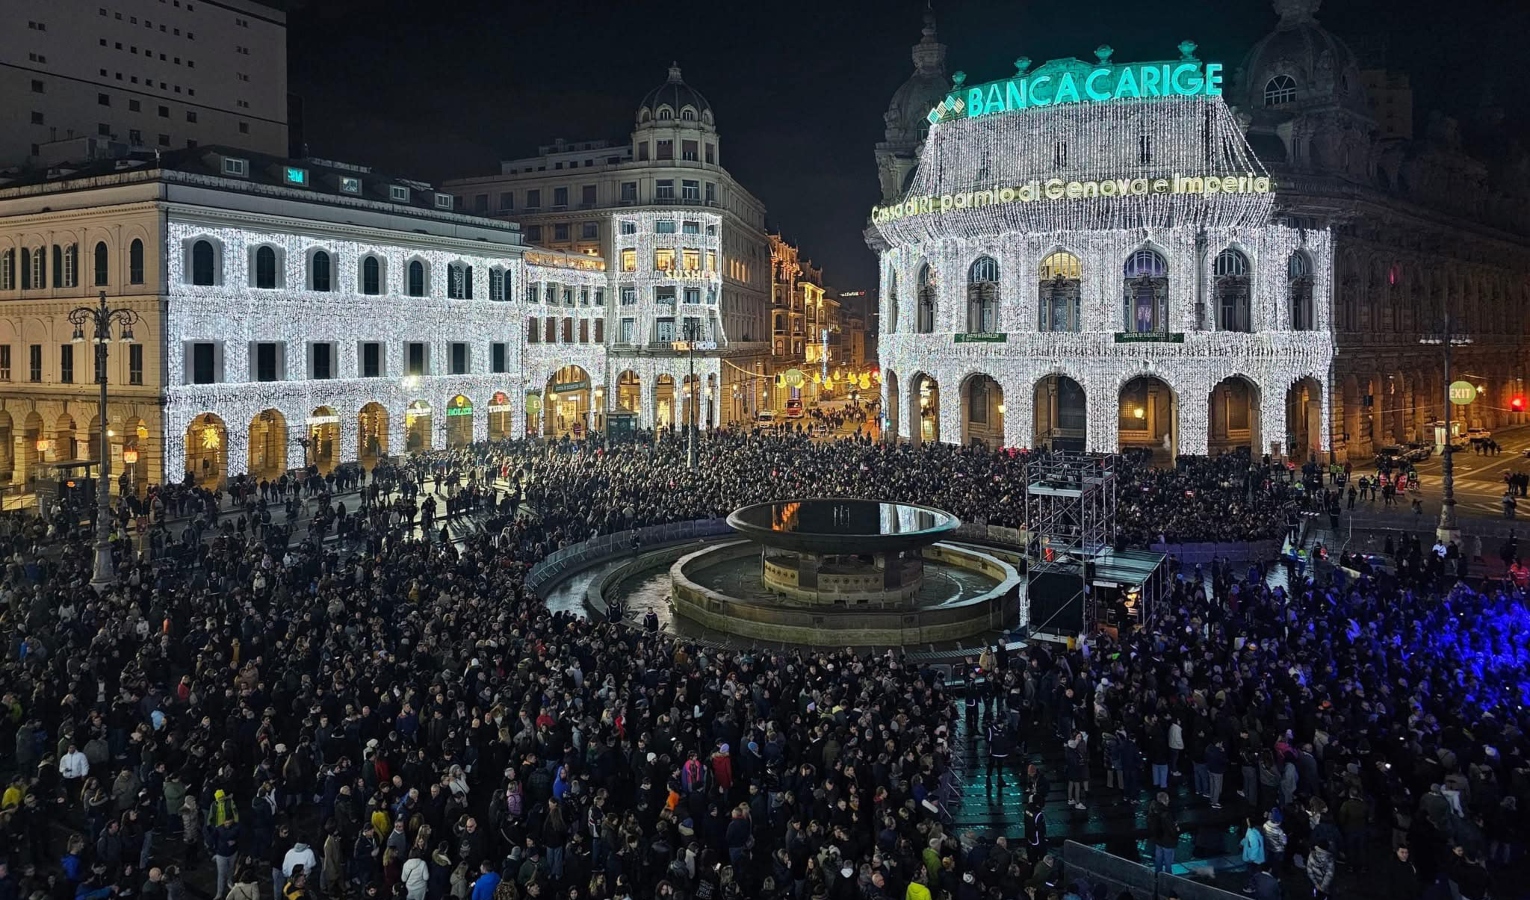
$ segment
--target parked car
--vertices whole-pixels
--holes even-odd
[[[774,425],[776,419],[776,415],[774,411],[768,410],[763,410],[757,413],[756,420],[756,424],[764,426]]]
[[[1470,441],[1485,441],[1491,438],[1492,434],[1491,430],[1483,428],[1472,428],[1467,431],[1467,439]]]
[[[1406,460],[1416,462],[1426,460],[1430,458],[1434,451],[1433,445],[1425,442],[1411,442],[1402,446]]]
[[[1408,462],[1408,458],[1402,448],[1396,445],[1389,445],[1378,448],[1376,452],[1376,459],[1378,463],[1385,462],[1389,462],[1395,465],[1399,465]]]

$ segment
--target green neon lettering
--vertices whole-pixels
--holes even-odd
[[[989,87],[987,102],[988,109],[995,112],[1004,111],[1004,100],[1003,95],[998,84],[994,84]]]
[[[1024,79],[1011,79],[1006,85],[1005,111],[1021,110],[1026,108],[1025,83]]]
[[[1140,98],[1140,93],[1132,67],[1126,67],[1121,70],[1119,79],[1117,83],[1114,96],[1118,99],[1125,97]]]
[[[1099,102],[1104,102],[1112,99],[1107,89],[1097,89],[1094,84],[1098,78],[1108,78],[1111,69],[1105,68],[1097,68],[1090,73],[1085,82],[1085,92],[1092,101]]]
[[[968,91],[967,105],[969,117],[977,117],[985,115],[983,96],[983,91],[979,88],[973,88]]]
[[[1198,65],[1194,63],[1183,63],[1174,69],[1172,80],[1172,86],[1176,94],[1184,96],[1193,96],[1201,90],[1203,83],[1198,73]],[[1187,75],[1192,77],[1186,78]]]
[[[1081,101],[1072,73],[1064,73],[1061,77],[1053,99],[1053,104],[1070,103],[1076,103]]]
[[[1029,86],[1030,99],[1032,106],[1046,106],[1051,104],[1052,100],[1050,96],[1044,99],[1038,89],[1051,81],[1051,77],[1046,75],[1041,75],[1032,80]]]
[[[1222,73],[1223,65],[1219,63],[1207,63],[1205,67],[1205,95],[1214,97],[1222,95]]]
[[[1142,66],[1139,74],[1142,97],[1162,97],[1159,78],[1160,71],[1156,66]]]

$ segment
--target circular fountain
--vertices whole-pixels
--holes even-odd
[[[738,509],[727,518],[727,525],[743,538],[683,553],[668,569],[674,614],[708,629],[757,640],[797,644],[841,646],[896,645],[952,641],[1015,624],[1020,579],[1012,565],[979,548],[948,542],[961,524],[955,515],[927,507],[893,502],[843,499],[804,499],[758,504]]]

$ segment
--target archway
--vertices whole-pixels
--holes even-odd
[[[544,434],[558,438],[571,435],[574,439],[582,439],[588,433],[591,404],[591,380],[588,372],[580,366],[568,365],[557,370],[547,382]]]
[[[927,442],[940,442],[940,395],[938,382],[922,372],[914,376],[910,383],[909,397],[910,431],[910,442],[917,447]]]
[[[459,394],[450,399],[445,410],[445,444],[447,449],[466,447],[472,443],[474,426],[474,407],[471,401],[464,395]]]
[[[185,469],[197,486],[211,490],[223,487],[227,477],[227,427],[221,418],[211,413],[204,413],[192,420],[185,433]]]
[[[487,410],[488,416],[487,436],[490,441],[504,441],[512,438],[512,407],[507,393],[502,391],[493,393]]]
[[[654,419],[655,428],[664,427],[673,429],[677,421],[676,385],[673,377],[667,374],[658,376],[654,393],[655,414]]]
[[[278,409],[266,409],[257,414],[249,426],[249,453],[247,471],[255,479],[268,481],[280,478],[287,470],[288,429],[285,417]]]
[[[43,418],[34,409],[25,416],[21,432],[16,438],[18,463],[15,472],[16,482],[23,484],[41,474],[41,467],[45,459],[46,441]]]
[[[620,410],[638,414],[641,409],[641,384],[638,376],[633,370],[625,370],[618,376],[617,385],[617,407]]]
[[[17,453],[16,442],[17,438],[14,432],[14,424],[10,413],[0,408],[0,484],[9,484],[13,482]]]
[[[1385,403],[1382,432],[1383,442],[1389,444],[1402,444],[1406,439],[1406,378],[1400,372],[1385,375],[1382,380]]]
[[[1286,394],[1286,452],[1289,459],[1298,462],[1320,459],[1322,440],[1322,385],[1316,378],[1310,376],[1299,379],[1291,385]]]
[[[1161,379],[1153,376],[1140,376],[1126,383],[1119,392],[1119,449],[1123,452],[1130,450],[1146,450],[1151,452],[1152,461],[1157,465],[1172,465],[1177,454],[1177,399],[1169,385]]]
[[[307,436],[308,442],[305,464],[316,466],[319,472],[326,475],[335,469],[340,460],[341,450],[340,418],[333,408],[325,405],[313,410],[307,419],[308,432]]]
[[[1081,452],[1086,449],[1087,431],[1087,404],[1084,389],[1076,380],[1066,375],[1053,374],[1044,377],[1037,382],[1034,389],[1035,435],[1033,446],[1046,449]]]
[[[969,376],[962,385],[962,445],[979,445],[996,449],[1004,446],[1004,419],[1005,407],[1002,387],[992,378],[980,372]]]
[[[75,421],[71,415],[64,413],[56,420],[53,436],[51,440],[49,460],[53,462],[65,462],[79,459],[77,429]]]
[[[409,454],[429,453],[433,448],[433,431],[434,427],[433,412],[430,404],[423,400],[417,400],[410,403],[405,411],[405,452]]]
[[[371,402],[362,407],[358,415],[358,439],[357,444],[358,458],[362,466],[370,470],[389,452],[389,415],[385,407],[377,402]]]
[[[881,377],[886,388],[886,401],[883,407],[883,412],[885,419],[885,429],[884,440],[889,443],[896,443],[899,438],[900,404],[900,390],[897,375],[893,370],[886,370]]]
[[[100,457],[101,423],[99,415],[92,415],[87,426],[87,438],[77,449],[80,458],[94,462],[98,462]],[[116,436],[114,430],[108,428],[108,441],[113,440]],[[113,469],[120,472],[121,468],[120,464],[114,465]]]
[[[1253,456],[1262,454],[1259,415],[1259,388],[1244,376],[1231,376],[1217,384],[1212,390],[1209,400],[1208,452],[1213,456],[1246,448]]]

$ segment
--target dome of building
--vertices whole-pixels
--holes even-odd
[[[1240,101],[1247,109],[1294,110],[1317,104],[1337,104],[1363,114],[1368,114],[1357,56],[1344,42],[1319,25],[1314,16],[1322,0],[1274,0],[1274,8],[1281,17],[1276,29],[1254,45],[1240,67]]]
[[[951,85],[945,71],[946,46],[938,42],[933,13],[926,13],[921,41],[911,49],[915,72],[895,92],[884,117],[886,125],[886,141],[896,144],[911,143],[921,140],[929,128],[928,113],[950,93]]]
[[[713,123],[713,116],[710,104],[700,93],[683,81],[679,64],[671,64],[667,81],[645,95],[637,111],[637,118],[639,125],[649,121],[670,119],[689,120],[693,118],[709,125]]]

